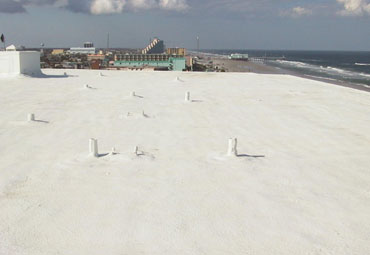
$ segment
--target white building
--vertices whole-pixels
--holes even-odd
[[[0,76],[8,76],[24,74],[25,75],[30,75],[32,76],[41,74],[40,65],[40,52],[32,51],[16,51],[13,46],[8,49],[10,50],[0,52]]]
[[[93,43],[89,42],[85,42],[84,45],[84,47],[74,47],[70,48],[69,53],[74,54],[96,54],[96,48],[95,48]]]
[[[11,46],[6,47],[6,51],[16,51],[17,49],[18,48],[14,45],[9,45]]]
[[[69,53],[74,54],[95,54],[96,52],[96,48],[87,48],[77,47],[73,47],[75,48],[70,48]]]

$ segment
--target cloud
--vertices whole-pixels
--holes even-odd
[[[182,11],[188,9],[188,4],[187,6],[186,0],[93,0],[90,6],[90,13],[98,15],[101,14],[107,14],[122,13],[125,9],[130,10],[153,9],[160,9],[172,11]]]
[[[215,9],[223,11],[240,12],[250,12],[258,10],[262,10],[266,7],[270,6],[270,7],[276,4],[276,0],[275,2],[271,0],[214,0],[210,1],[204,1],[206,2],[202,4],[205,9]],[[279,2],[282,0],[278,1]]]
[[[155,0],[136,0],[134,1],[129,1],[130,8],[133,9],[150,9],[157,5]]]
[[[18,13],[25,12],[28,6],[39,6],[48,5],[67,9],[74,12],[89,13],[94,15],[111,14],[121,13],[126,10],[131,11],[135,10],[156,9],[161,9],[171,11],[183,11],[189,8],[186,0],[0,0],[0,12],[7,13]]]
[[[304,16],[309,16],[313,14],[313,11],[310,9],[309,9],[302,7],[298,6],[291,9],[284,11],[283,11],[279,14],[282,16],[287,16],[291,17],[296,18]]]
[[[123,11],[125,4],[126,6],[126,1],[124,0],[93,0],[90,7],[90,12],[95,15],[106,14],[120,13]]]
[[[22,3],[11,0],[1,0],[0,5],[0,12],[7,13],[20,13],[25,12],[25,8],[23,7]]]
[[[308,9],[301,7],[296,7],[292,9],[293,16],[294,15],[300,16],[311,15],[312,13],[312,11]]]
[[[366,14],[370,15],[370,3],[366,0],[338,0],[336,1],[344,6],[344,9],[339,12],[340,15],[347,16],[360,16]]]
[[[26,6],[29,5],[46,5],[53,4],[62,0],[0,0],[0,13],[19,13],[26,12]]]
[[[154,9],[167,11],[182,12],[187,10],[193,5],[192,13],[196,15],[215,15],[223,17],[260,17],[269,17],[279,15],[289,17],[296,17],[309,16],[315,13],[316,15],[321,14],[325,15],[337,13],[344,16],[353,16],[370,15],[370,0],[318,0],[320,3],[307,0],[302,0],[298,1],[304,6],[297,6],[291,9],[293,0],[195,0],[0,0],[0,13],[19,13],[26,12],[28,7],[35,6],[52,6],[56,8],[62,8],[74,12],[91,14],[95,15],[116,14],[131,11],[150,10]],[[342,7],[340,11],[336,12],[338,5]],[[278,10],[284,10],[279,12]]]
[[[189,6],[187,4],[185,0],[160,0],[159,2],[159,6],[164,9],[171,10],[182,11],[188,9]]]
[[[210,16],[213,15],[213,16],[233,19],[235,18],[244,19],[248,18],[257,19],[268,19],[279,16],[290,17],[298,17],[322,14],[328,14],[324,10],[323,5],[330,3],[336,5],[336,0],[213,0],[199,1],[195,3],[196,0],[193,0],[194,4],[197,8],[192,8],[192,12],[205,13]]]

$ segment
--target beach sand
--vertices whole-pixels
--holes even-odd
[[[354,89],[370,92],[370,88],[362,86],[363,85],[353,84],[337,80],[328,79],[304,75],[299,73],[288,70],[277,68],[264,63],[265,62],[257,61],[259,62],[248,61],[230,60],[226,58],[212,56],[211,58],[215,66],[221,69],[224,68],[228,72],[251,72],[261,74],[286,74],[313,80],[320,81],[333,85],[337,85]]]
[[[227,72],[250,72],[262,74],[282,74],[287,73],[279,69],[266,65],[261,62],[243,61],[235,60],[231,60],[223,58],[213,58],[212,60],[215,66],[219,67],[221,70],[221,68],[225,68]]]

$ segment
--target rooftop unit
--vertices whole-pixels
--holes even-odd
[[[0,75],[19,75],[21,74],[33,76],[36,75],[36,76],[41,74],[40,65],[40,52],[34,51],[17,51],[12,49],[10,50],[0,52]]]

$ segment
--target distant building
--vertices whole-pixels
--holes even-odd
[[[22,46],[9,45],[11,46],[6,47],[6,51],[23,51],[25,50],[25,46],[20,45]]]
[[[187,56],[185,57],[186,61],[186,66],[190,68],[190,70],[193,70],[193,58],[191,56]]]
[[[15,45],[11,45],[7,47],[6,46],[6,51],[17,51],[17,49]]]
[[[118,61],[166,61],[168,60],[170,56],[165,54],[125,54],[121,55],[117,54],[116,56],[115,54],[115,60]]]
[[[184,48],[167,48],[166,51],[167,54],[170,55],[185,56],[186,54],[186,49]]]
[[[154,38],[154,39],[147,47],[142,50],[142,54],[161,54],[165,52],[165,50],[164,41],[161,40],[157,38]]]
[[[62,49],[52,49],[54,50],[50,53],[53,55],[59,55],[64,54],[64,50]]]
[[[108,60],[109,60],[107,56],[103,54],[92,54],[87,56],[87,60],[89,61],[90,68],[93,69],[100,69],[104,67],[109,65]]]
[[[74,54],[95,54],[96,50],[95,48],[80,48],[76,47],[74,48],[70,48],[69,53]]]
[[[128,54],[126,55],[116,55],[115,58],[114,67],[142,68],[145,67],[152,67],[156,69],[176,71],[183,71],[186,67],[185,63],[186,61],[184,57],[174,57],[169,55],[163,54]]]
[[[236,54],[231,54],[229,57],[229,59],[234,60],[247,60],[249,59],[249,55],[248,54],[244,54],[234,53]]]
[[[91,42],[85,42],[84,44],[84,48],[94,48],[94,44]]]
[[[100,59],[92,59],[90,62],[90,68],[93,69],[101,69],[102,65],[102,60]]]
[[[87,56],[88,61],[95,60],[104,60],[106,56],[103,54],[91,54]]]
[[[84,43],[84,47],[82,48],[80,47],[76,47],[70,48],[69,53],[74,54],[94,54],[96,53],[96,49],[93,44],[94,43],[89,42],[85,42],[87,43]]]

